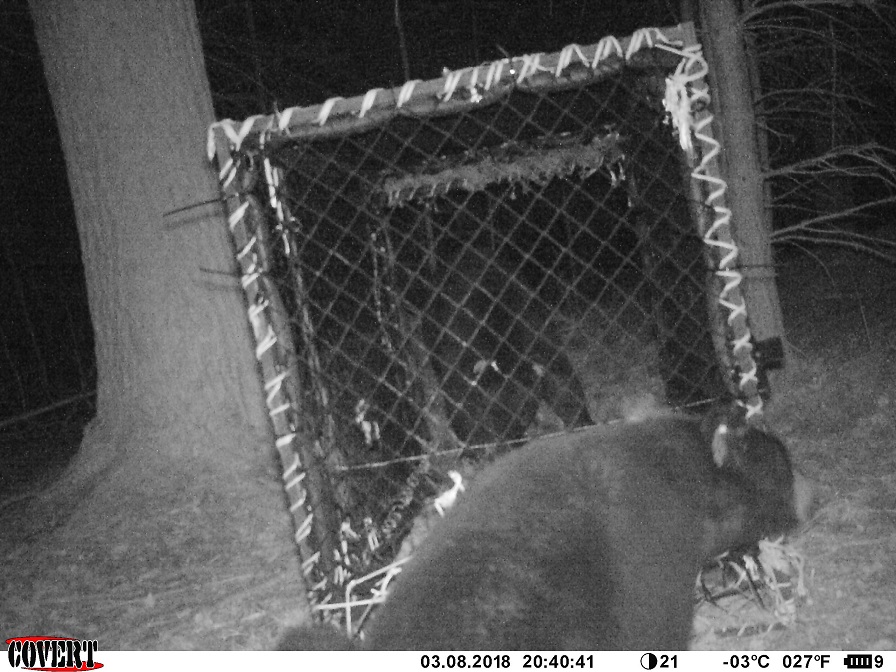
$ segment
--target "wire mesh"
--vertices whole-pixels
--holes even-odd
[[[449,74],[440,93],[403,100],[403,87],[388,114],[368,114],[378,94],[365,96],[358,109],[328,121],[334,100],[320,108],[316,125],[296,123],[291,110],[277,118],[219,127],[218,155],[262,366],[313,603],[331,616],[364,575],[376,571],[380,585],[392,575],[381,569],[410,552],[435,510],[427,505],[481,467],[482,463],[539,433],[566,430],[618,417],[629,398],[651,392],[675,406],[698,409],[715,400],[746,395],[737,375],[753,364],[748,353],[732,354],[732,320],[719,311],[718,294],[733,290],[718,277],[718,251],[703,238],[720,205],[692,175],[701,150],[683,151],[665,107],[668,79],[682,63],[681,51],[631,39],[626,52],[591,47],[594,57],[571,63],[567,49],[546,68],[530,57],[489,68],[487,78],[468,73],[462,101],[447,95]]]

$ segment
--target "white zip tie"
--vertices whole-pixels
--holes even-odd
[[[320,591],[327,587],[327,578],[322,578],[318,583],[311,586],[310,592],[313,593]],[[314,568],[314,566],[310,566],[305,572],[303,569],[305,576],[310,576],[311,572]]]
[[[284,471],[281,477],[282,480],[286,481],[292,477],[292,474],[297,472],[301,465],[297,454],[293,451],[292,456],[292,461]],[[299,482],[304,478],[304,472],[299,472]],[[288,489],[291,481],[284,485],[284,489]]]
[[[469,81],[468,86],[471,90],[475,90],[478,81],[480,66],[474,66],[470,71],[470,77]]]
[[[745,349],[752,352],[753,348],[752,344],[749,339],[749,335],[743,336],[737,339],[733,343],[733,348],[735,352],[738,352]]]
[[[291,107],[277,114],[277,129],[282,132],[286,130],[288,127],[292,117],[297,108]]]
[[[724,298],[738,286],[742,280],[743,276],[735,268],[721,269],[714,274],[726,280],[725,285],[721,291],[720,295]]]
[[[421,80],[410,80],[401,87],[398,98],[396,102],[396,108],[400,108],[408,102],[412,96],[417,84],[421,82]]]
[[[260,328],[263,324],[261,318],[269,306],[269,302],[265,297],[262,301],[251,306],[248,310],[249,319],[252,324],[253,328]],[[257,273],[253,275],[257,278]]]
[[[211,125],[216,128],[221,128],[230,142],[232,151],[239,151],[243,141],[252,131],[254,125],[257,120],[264,118],[265,115],[258,114],[250,117],[241,122],[237,129],[237,123],[231,120],[227,120]]]
[[[232,233],[236,225],[242,220],[249,205],[248,201],[244,201],[234,210],[228,218],[228,227]]]
[[[499,82],[503,73],[505,66],[509,66],[509,59],[504,58],[490,63],[487,71],[484,86],[485,90],[490,90],[492,86]]]
[[[743,390],[749,383],[758,384],[758,367],[757,367],[754,360],[750,360],[754,362],[752,368],[748,371],[742,373],[740,386]],[[761,404],[756,407],[762,408]]]
[[[342,97],[334,97],[325,101],[321,106],[314,123],[320,126],[324,125],[328,119],[331,113],[333,108],[337,102],[344,100]]]
[[[593,61],[590,68],[595,69],[600,62],[607,59],[613,55],[624,58],[624,54],[620,42],[614,37],[608,36],[601,39],[596,46]]]
[[[517,84],[522,84],[524,80],[529,78],[540,72],[551,72],[550,69],[543,67],[540,63],[544,53],[536,53],[521,56],[513,60],[522,60],[522,65],[519,70],[516,80]]]
[[[306,476],[306,472],[299,472],[296,476],[284,484],[284,490],[289,490],[301,484],[305,480]],[[298,458],[296,455],[296,464],[298,464]]]
[[[234,127],[236,122],[228,119],[212,123],[209,129],[209,134],[207,142],[207,151],[210,153],[209,160],[214,157],[214,152],[211,148],[215,145],[213,133],[215,129],[221,129],[231,146],[231,150],[238,150],[240,140]]]
[[[443,86],[442,92],[439,97],[443,102],[447,102],[452,98],[459,83],[463,75],[467,71],[463,69],[452,72],[445,73],[445,82]]]
[[[302,563],[303,573],[307,574],[313,566],[317,564],[321,552],[317,551],[307,560]],[[310,520],[312,516],[310,514],[306,519],[306,521]],[[303,528],[305,522],[303,520]]]
[[[236,177],[236,167],[231,156],[229,157],[219,172],[219,179],[221,182],[221,186],[222,190],[226,190]]]
[[[747,316],[745,304],[742,299],[740,303],[734,303],[720,298],[719,303],[731,311],[731,312],[727,319],[728,324],[731,325],[737,317],[745,317]]]
[[[241,277],[241,288],[245,290],[257,281],[261,277],[261,273],[258,271],[251,271],[244,273]],[[253,266],[254,269],[254,263]]]
[[[288,412],[291,408],[290,403],[286,402],[276,407],[271,408],[269,412],[269,416],[273,418],[278,415]]]
[[[588,60],[578,44],[570,44],[563,48],[559,54],[557,66],[554,72],[554,77],[557,78],[561,77],[563,72],[570,64],[574,55],[577,55],[580,61],[587,64]]]
[[[271,325],[268,325],[268,331],[264,337],[258,344],[256,348],[256,358],[260,359],[264,353],[277,343],[277,338]]]
[[[238,251],[236,256],[238,261],[242,262],[246,256],[253,252],[257,240],[254,236],[249,239],[249,241]]]
[[[631,56],[641,50],[644,46],[651,47],[653,46],[653,41],[649,28],[643,28],[635,31],[631,36],[628,47],[625,54],[625,59],[626,61],[630,60]]]
[[[282,388],[282,382],[289,374],[288,370],[285,370],[276,375],[264,384],[264,389],[270,392],[267,401],[269,402],[273,399],[273,395]]]
[[[361,118],[365,117],[366,113],[374,106],[378,93],[384,89],[379,88],[375,88],[367,91],[362,101],[358,116]]]
[[[275,446],[279,449],[285,446],[290,445],[293,440],[297,435],[295,432],[290,432],[275,438]],[[292,453],[295,458],[296,462],[298,462],[298,459],[294,452]]]
[[[294,514],[298,510],[304,507],[305,502],[307,498],[307,490],[303,488],[300,489],[298,500],[290,505],[289,510],[290,514]],[[310,521],[309,523],[310,515],[303,522],[301,527],[296,535],[296,539],[300,540],[307,536],[309,532],[305,532],[300,538],[299,534],[306,525],[310,528]]]
[[[214,159],[217,152],[217,144],[215,134],[216,129],[222,126],[224,122],[220,121],[211,123],[207,131],[207,145],[206,143],[207,157],[208,161],[212,161]],[[219,175],[219,181],[221,179]]]

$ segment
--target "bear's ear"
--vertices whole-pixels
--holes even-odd
[[[743,443],[750,428],[741,418],[734,423],[722,421],[716,426],[711,442],[711,449],[714,462],[718,468],[723,467],[729,459],[738,460],[738,451],[743,449]],[[733,441],[736,448],[731,448]]]
[[[720,424],[726,424],[730,430],[745,424],[745,411],[737,402],[729,400],[725,400],[712,404],[702,417],[701,424],[701,430],[706,440],[710,442]]]

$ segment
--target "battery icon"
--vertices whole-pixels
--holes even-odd
[[[844,662],[845,666],[849,669],[872,669],[872,654],[850,654],[845,657]]]

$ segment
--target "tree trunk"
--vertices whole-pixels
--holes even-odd
[[[732,212],[732,233],[740,249],[739,259],[744,279],[742,290],[746,300],[751,331],[757,341],[784,336],[783,320],[775,281],[770,235],[764,197],[762,171],[759,159],[756,128],[742,25],[734,0],[704,0],[700,5],[701,30],[700,39],[711,67],[710,91],[720,130],[719,139],[723,148],[721,159],[729,183],[728,204]]]
[[[127,584],[127,596],[159,596],[115,613],[113,590],[96,614],[81,613],[82,625],[99,623],[104,648],[264,646],[287,617],[278,616],[305,604],[283,499],[276,479],[270,433],[250,343],[246,316],[220,203],[198,205],[219,198],[217,183],[205,157],[205,133],[214,115],[192,0],[30,0],[30,7],[63,145],[85,266],[98,369],[97,417],[88,428],[81,451],[52,499],[44,498],[40,526],[54,525],[53,544],[83,554],[74,571],[86,591]],[[254,620],[259,636],[243,631],[244,604],[223,610],[217,602],[261,585],[266,594],[246,596],[257,613],[260,600],[269,621]],[[185,616],[195,632],[183,633]],[[61,632],[79,632],[70,623]]]

